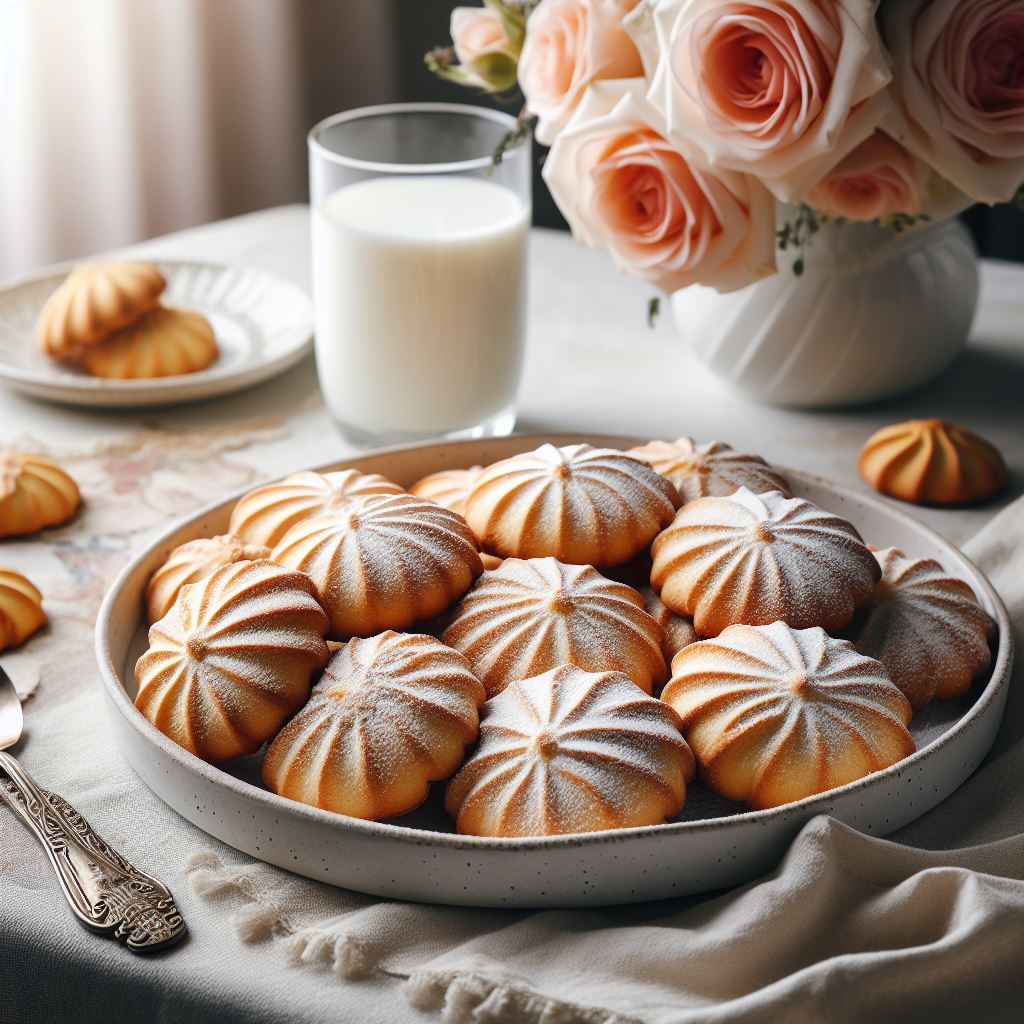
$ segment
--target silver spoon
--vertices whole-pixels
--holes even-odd
[[[131,865],[96,834],[86,820],[60,796],[40,789],[6,750],[19,741],[23,727],[23,715],[19,696],[6,672],[0,667],[0,800],[7,805],[43,845],[72,911],[85,927],[123,941],[132,952],[149,952],[174,942],[184,935],[186,927],[169,890],[163,884]]]

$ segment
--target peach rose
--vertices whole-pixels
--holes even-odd
[[[893,57],[895,80],[892,88],[897,109],[885,122],[886,129],[966,195],[977,201],[993,203],[1010,199],[1024,180],[1024,2],[1018,0],[904,0],[881,5],[881,26]]]
[[[539,118],[535,133],[541,144],[550,145],[568,121],[590,83],[597,80],[633,77],[641,73],[640,56],[621,24],[624,16],[639,0],[542,0],[527,20],[525,41],[519,63],[518,77],[529,111]]]
[[[882,43],[875,25],[873,0],[665,0],[639,8],[626,22],[651,78],[649,98],[664,116],[673,135],[693,138],[711,165],[756,174],[781,200],[792,202],[875,130],[890,105],[884,88],[890,77]]]
[[[805,201],[823,213],[859,221],[870,221],[900,213],[915,216],[924,211],[931,171],[928,166],[883,132],[877,131],[849,154],[818,183],[806,193]]]
[[[477,7],[456,7],[451,14],[450,29],[454,48],[465,84],[475,85],[488,91],[503,91],[515,85],[517,72],[516,68],[520,46],[508,35],[507,26],[499,11],[490,6]]]
[[[573,117],[558,138],[545,163],[544,179],[579,241],[608,251],[621,271],[643,278],[668,293],[694,282],[726,291],[739,288],[775,271],[775,202],[757,180],[737,172],[709,172],[691,161],[679,148],[679,140],[668,140],[658,114],[644,99],[645,79],[599,82],[589,88]]]

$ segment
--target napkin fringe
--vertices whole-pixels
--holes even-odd
[[[228,893],[238,893],[252,900],[257,900],[257,896],[252,889],[250,881],[244,871],[224,866],[217,856],[211,853],[201,853],[192,857],[186,866],[192,888],[197,895],[208,897],[219,896]]]
[[[425,1012],[440,1012],[442,1024],[638,1024],[635,1020],[609,1011],[556,1000],[475,972],[423,970],[412,973],[406,980],[403,987],[407,1000],[415,1009]]]
[[[344,981],[361,981],[378,973],[402,982],[407,1001],[416,1009],[438,1013],[443,1024],[637,1024],[636,1020],[605,1010],[561,1001],[473,970],[420,970],[408,975],[381,967],[381,954],[376,947],[342,930],[342,923],[296,927],[265,886],[260,884],[251,866],[225,864],[216,853],[205,851],[194,854],[185,865],[195,894],[205,898],[233,897],[240,902],[229,918],[240,939],[247,944],[277,940],[294,966],[311,969],[327,969]]]
[[[232,867],[224,864],[215,853],[204,851],[192,856],[186,865],[191,887],[196,894],[205,898],[235,896],[247,901],[230,915],[230,921],[239,937],[246,945],[263,942],[277,935],[291,935],[293,930],[284,911],[270,899],[245,867]]]
[[[291,963],[297,966],[326,968],[343,980],[355,981],[366,979],[379,969],[379,956],[371,945],[339,929],[338,925],[295,927],[281,907],[270,897],[270,893],[253,878],[251,866],[228,866],[212,851],[203,851],[192,856],[186,866],[192,887],[198,896],[209,898],[234,896],[246,901],[231,914],[230,921],[242,942],[252,944],[278,938]]]
[[[247,944],[263,942],[273,937],[283,923],[278,908],[255,903],[238,908],[231,916],[230,920],[241,940]]]
[[[314,965],[325,966],[342,979],[351,981],[364,980],[372,975],[378,968],[378,958],[368,945],[350,934],[340,933],[330,928],[309,927],[299,930],[284,939],[284,948],[292,963],[302,965]]]

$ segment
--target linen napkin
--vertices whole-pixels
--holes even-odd
[[[1024,1018],[1024,664],[1019,658],[1001,730],[991,754],[968,782],[935,809],[886,840],[865,836],[825,816],[809,821],[774,874],[721,895],[602,910],[512,912],[434,907],[381,900],[316,884],[231,852],[199,852],[191,860],[194,891],[231,914],[241,943],[274,943],[291,964],[335,978],[339,986],[383,977],[402,984],[413,1007],[438,1012],[446,1024],[509,1021],[567,1024],[655,1022],[867,1020],[996,1021]],[[989,576],[1009,607],[1018,643],[1024,630],[1024,498],[996,517],[967,547],[967,552]]]

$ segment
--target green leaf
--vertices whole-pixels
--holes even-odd
[[[661,312],[661,303],[662,301],[660,296],[654,296],[649,299],[647,306],[647,324],[649,328],[653,329]]]
[[[466,67],[470,74],[475,75],[482,83],[486,83],[484,87],[489,91],[504,92],[514,87],[517,80],[517,62],[507,54],[499,53],[492,53],[483,55]]]
[[[793,271],[796,276],[801,276],[805,269],[805,251],[814,235],[820,230],[823,224],[828,218],[806,204],[801,204],[791,220],[784,224],[776,233],[777,246],[780,251],[786,251],[790,249],[798,249],[798,255],[793,265]]]
[[[496,11],[501,19],[504,30],[509,39],[517,48],[521,48],[525,38],[526,12],[521,6],[514,6],[506,3],[501,0],[484,0],[484,4]]]

